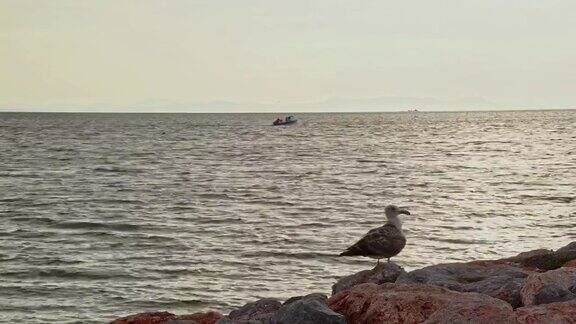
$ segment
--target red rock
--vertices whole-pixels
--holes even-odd
[[[563,265],[563,267],[576,268],[576,258],[575,260],[571,260],[567,262]]]
[[[439,286],[460,292],[474,292],[488,295],[492,297],[500,299],[512,305],[514,308],[522,306],[520,292],[524,281],[530,272],[525,271],[518,267],[509,265],[502,263],[483,263],[476,262],[472,263],[457,263],[441,264],[430,266],[412,271],[406,274],[401,274],[398,278],[395,283],[402,284],[426,284]]]
[[[507,259],[500,259],[496,260],[478,260],[469,262],[468,264],[476,265],[486,267],[488,267],[500,265],[506,265],[516,267],[521,269],[528,273],[531,272],[544,272],[545,270],[540,269],[536,267],[524,265],[521,264]]]
[[[144,313],[140,313],[133,315],[122,317],[110,322],[110,324],[162,324],[167,321],[176,318],[176,315],[168,312],[146,312]]]
[[[536,305],[544,303],[562,301],[576,297],[570,290],[576,282],[576,268],[563,267],[555,270],[551,270],[544,273],[534,273],[528,276],[520,292],[522,300],[522,305],[527,306]]]
[[[211,311],[212,312],[198,313],[190,314],[177,316],[175,319],[178,320],[192,320],[197,324],[215,324],[219,319],[223,317],[223,315],[219,313]]]
[[[332,286],[332,293],[333,295],[343,290],[348,289],[356,285],[364,283],[373,283],[378,284],[395,282],[401,274],[406,273],[405,270],[394,262],[384,262],[369,270],[365,270],[342,278],[337,281],[337,283]]]
[[[344,315],[349,324],[360,323],[421,323],[425,321],[429,323],[447,323],[462,322],[485,323],[514,323],[514,314],[511,306],[503,301],[486,295],[475,293],[464,293],[452,291],[446,288],[431,285],[419,284],[397,284],[387,283],[380,285],[365,283],[356,286],[348,290],[344,290],[328,299],[328,306],[333,310]]]
[[[516,323],[521,324],[539,324],[544,323],[549,324],[572,323],[576,323],[576,300],[572,300],[570,301],[553,303],[535,306],[523,307],[516,309]]]

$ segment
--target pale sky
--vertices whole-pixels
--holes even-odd
[[[188,111],[195,112],[295,110],[396,110],[414,106],[421,109],[469,109],[576,108],[576,0],[442,0],[398,1],[376,0],[86,0],[0,0],[0,111]]]

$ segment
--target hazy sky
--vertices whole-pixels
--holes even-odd
[[[576,108],[576,0],[445,0],[397,1],[375,0],[208,0],[204,1],[186,0],[0,0],[0,110],[99,110],[103,111],[142,110],[218,111],[243,109],[250,111],[277,109],[313,110],[348,109],[389,110],[415,105],[422,109],[457,108]]]

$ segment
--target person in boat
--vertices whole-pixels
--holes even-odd
[[[281,123],[283,121],[279,118],[277,118],[274,123],[275,124]]]

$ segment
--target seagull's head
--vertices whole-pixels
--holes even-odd
[[[410,212],[407,210],[394,205],[389,205],[385,207],[385,213],[388,219],[392,218],[396,218],[400,215],[398,214],[403,214],[410,215]]]

